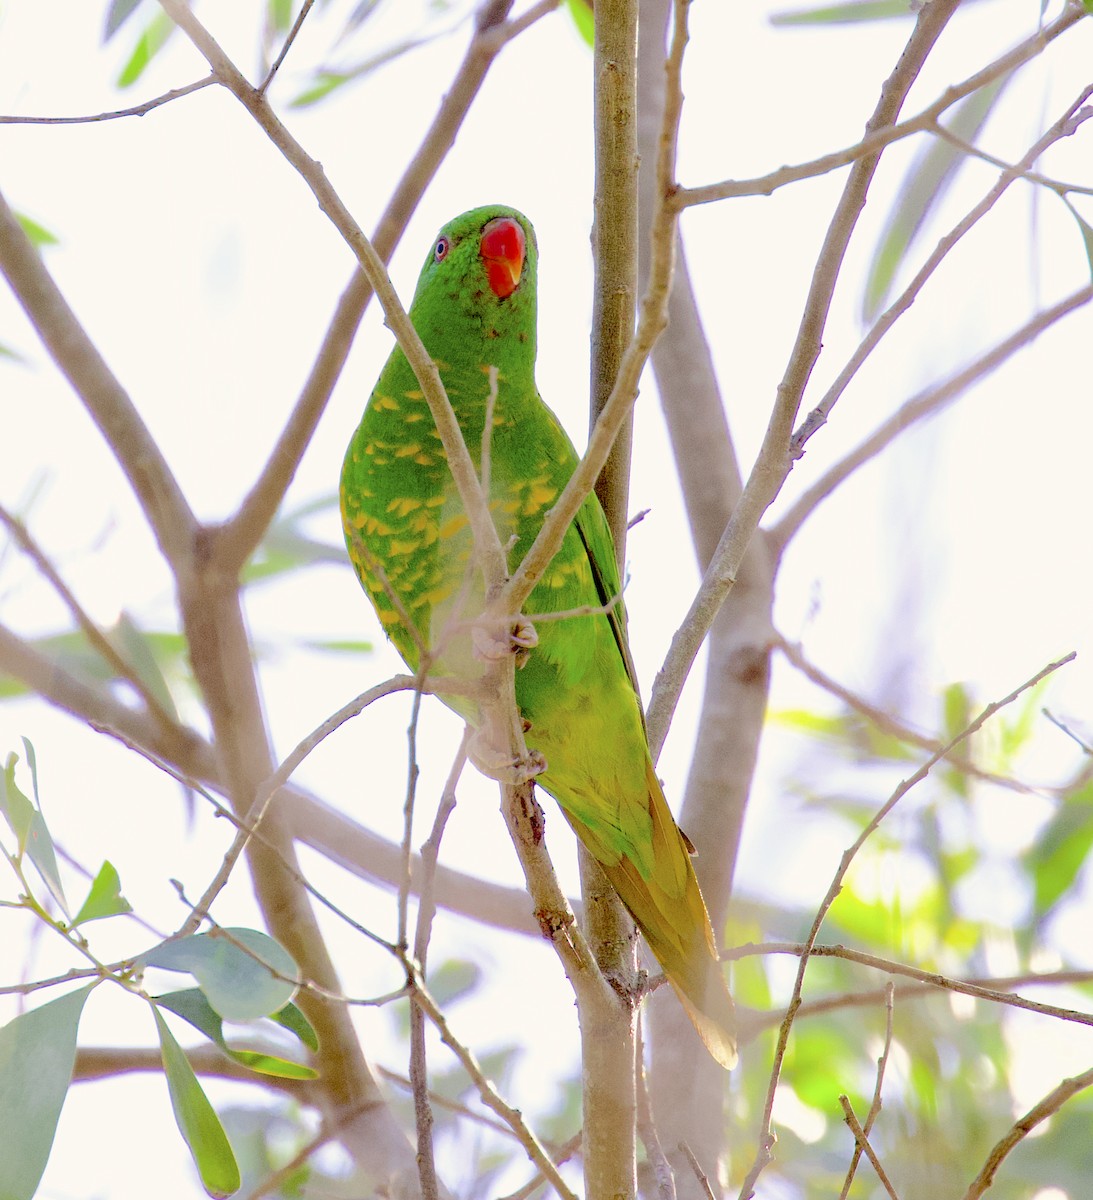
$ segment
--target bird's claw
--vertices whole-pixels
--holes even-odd
[[[517,655],[517,663],[521,666],[526,653],[538,644],[538,636],[534,626],[526,617],[518,614],[506,628],[500,629],[494,623],[478,622],[471,628],[471,639],[475,654],[487,661],[499,661],[513,654]]]
[[[540,752],[530,749],[525,757],[516,756],[506,747],[501,746],[492,741],[485,730],[479,729],[473,736],[467,751],[469,759],[481,773],[500,783],[516,786],[534,779],[547,769],[546,760]]]

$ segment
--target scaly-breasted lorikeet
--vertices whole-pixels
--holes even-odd
[[[676,826],[654,771],[626,643],[625,618],[613,542],[600,503],[590,494],[525,606],[530,614],[593,612],[538,621],[538,643],[516,673],[516,694],[529,748],[545,757],[546,768],[537,781],[552,796],[627,906],[712,1055],[726,1067],[735,1063],[734,1011],[717,958],[710,922],[691,863],[689,844]],[[574,447],[536,389],[536,245],[531,224],[515,210],[492,205],[465,213],[444,227],[429,252],[409,311],[413,324],[437,366],[476,468],[480,467],[491,367],[498,368],[489,460],[489,505],[511,568],[521,561],[578,462]],[[349,555],[388,635],[413,671],[419,669],[420,649],[403,615],[430,651],[445,642],[430,675],[477,674],[467,625],[481,605],[482,584],[470,571],[473,538],[427,403],[403,352],[396,347],[385,365],[344,459],[340,500]],[[473,702],[449,701],[474,726]]]

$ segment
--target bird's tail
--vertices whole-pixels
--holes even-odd
[[[629,910],[711,1055],[724,1067],[730,1070],[737,1062],[735,1008],[722,973],[710,920],[691,862],[691,847],[676,825],[650,761],[647,769],[648,803],[653,830],[653,869],[646,878],[629,857],[602,856],[589,846],[609,880]]]

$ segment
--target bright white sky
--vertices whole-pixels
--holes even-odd
[[[211,88],[144,118],[71,128],[0,128],[0,186],[10,202],[60,236],[46,261],[166,451],[198,514],[212,520],[231,512],[259,468],[296,395],[352,260],[307,190],[228,95]],[[1084,312],[854,481],[805,528],[781,573],[778,627],[852,687],[898,702],[929,728],[942,687],[963,678],[982,701],[999,697],[1060,653],[1080,652],[1047,697],[1053,710],[1093,728],[1088,495],[1090,316]],[[432,232],[458,211],[489,200],[515,204],[535,221],[541,253],[540,389],[580,444],[585,428],[590,301],[591,57],[565,15],[551,17],[505,52],[395,257],[391,272],[406,302]],[[756,174],[854,141],[909,27],[903,22],[815,31],[771,30],[765,5],[694,4],[681,167],[685,184]],[[7,437],[0,462],[0,499],[14,509],[39,485],[32,525],[92,615],[109,624],[123,607],[150,623],[172,619],[170,584],[108,454],[6,292],[0,293],[0,341],[25,355],[26,366],[0,364]],[[844,398],[789,483],[789,499],[916,389],[949,371],[1089,275],[1076,226],[1056,202],[1017,186]],[[740,452],[751,462],[780,376],[840,175],[758,199],[692,210],[683,226]],[[0,753],[27,734],[37,746],[47,811],[59,840],[91,868],[110,856],[135,907],[167,931],[181,919],[168,874],[200,894],[228,837],[200,808],[189,826],[171,784],[92,734],[34,704],[0,706]],[[180,36],[124,97],[112,85],[134,34],[99,52],[102,5],[11,0],[0,9],[0,113],[71,114],[113,109],[201,77],[204,66]],[[286,120],[369,230],[450,80],[466,36],[461,32]],[[91,1085],[71,1095],[42,1196],[144,1197],[150,1176],[164,1200],[195,1195],[160,1079]],[[637,666],[647,689],[697,581],[652,385],[641,399],[631,510],[653,509],[631,538],[629,605]],[[802,811],[787,844],[785,780],[800,775],[801,742],[776,728],[766,741],[739,874],[744,893],[814,904],[848,839],[843,829]],[[389,836],[399,837],[407,705],[396,699],[341,732],[313,756],[298,778]],[[283,753],[346,699],[399,667],[391,651],[347,661],[283,649],[267,663],[262,682],[278,751]],[[551,1077],[572,1048],[575,1024],[560,972],[543,948],[443,919],[433,954],[467,956],[535,984],[519,997],[558,1030],[553,1046],[525,1056],[513,1092]],[[252,595],[249,616],[260,643],[378,635],[351,573],[324,569]],[[374,306],[288,500],[292,506],[333,491],[345,443],[392,342]],[[1080,29],[1010,92],[987,138],[995,153],[1015,159],[1087,80],[1090,44]],[[1036,4],[997,0],[964,11],[937,51],[908,111],[1036,27]],[[859,279],[913,150],[897,146],[877,182],[833,312],[812,403],[858,341]],[[520,877],[489,786],[468,778],[445,842],[445,861],[514,884]],[[11,553],[0,586],[0,619],[31,634],[57,629],[64,614]],[[480,999],[452,1010],[457,1031],[481,1052],[517,1036],[511,993],[487,985]],[[197,8],[237,63],[252,71],[259,1]],[[150,1041],[130,1004],[96,995],[84,1024],[87,1042]],[[1045,806],[998,796],[990,823],[999,855],[1019,853]],[[320,15],[309,21],[273,95],[283,105],[303,84],[293,70],[323,58],[340,21]],[[391,929],[391,901],[324,868],[323,886],[366,921]],[[349,994],[375,995],[393,984],[389,965],[352,942],[342,954]],[[697,689],[686,694],[660,767],[678,797],[690,751]],[[455,723],[430,706],[426,735],[440,747],[426,767],[419,795],[436,796],[459,734]],[[1032,779],[1062,778],[1075,759],[1061,734],[1045,728],[1021,773]],[[975,166],[961,176],[929,244],[990,184],[992,171]],[[385,4],[371,27],[380,46],[416,25],[420,6]],[[1063,179],[1087,177],[1088,134],[1057,149],[1049,170]],[[780,666],[772,707],[829,705]],[[24,959],[24,921],[0,920],[6,981]],[[225,924],[256,920],[243,877],[222,900]],[[131,928],[95,930],[105,958],[135,950]],[[140,1104],[150,1117],[138,1141],[110,1115]],[[575,876],[555,818],[551,842],[570,882]],[[40,945],[31,974],[64,968]],[[389,1018],[367,1010],[360,1019],[375,1040]],[[341,537],[332,510],[315,528],[333,544]],[[364,791],[364,774],[388,777],[389,789]],[[1030,1098],[1058,1077],[1029,1075]]]

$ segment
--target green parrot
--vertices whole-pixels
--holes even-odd
[[[692,848],[673,820],[653,767],[627,645],[622,589],[612,538],[598,499],[588,496],[566,533],[560,548],[528,599],[525,612],[536,614],[537,643],[516,671],[516,693],[529,749],[546,763],[537,781],[555,800],[632,915],[710,1052],[726,1068],[736,1063],[734,1007],[718,962],[711,924],[690,859]],[[440,373],[475,466],[481,472],[484,425],[492,392],[492,428],[487,440],[490,510],[511,568],[520,563],[579,461],[574,447],[535,386],[537,244],[528,218],[510,208],[487,206],[461,214],[440,231],[422,268],[409,316]],[[432,657],[429,676],[477,677],[484,667],[469,625],[483,604],[482,582],[474,569],[471,531],[427,403],[404,353],[396,347],[387,361],[344,458],[340,492],[344,531],[350,558],[388,636],[415,673],[425,646]],[[474,702],[449,696],[446,701],[475,727]]]

